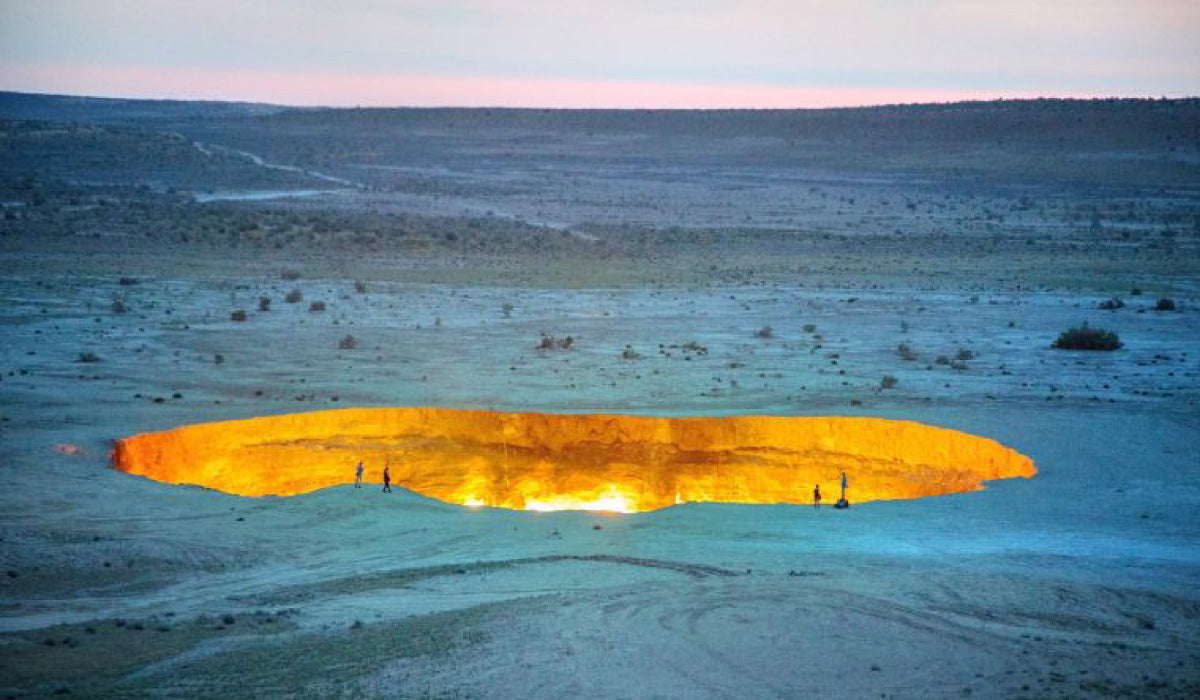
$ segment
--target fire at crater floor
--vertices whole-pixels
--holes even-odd
[[[353,481],[356,463],[366,464],[366,481],[379,482],[384,465],[390,464],[392,482],[423,495],[457,504],[532,510],[577,510],[646,511],[688,502],[809,503],[816,484],[828,500],[836,499],[843,471],[852,480],[853,500],[907,499],[980,490],[984,481],[1035,475],[1032,460],[990,439],[909,421],[836,417],[644,417],[619,415],[515,413],[431,408],[384,408],[335,410],[193,425],[118,440],[112,462],[119,470],[165,482],[198,485],[244,496],[294,495]]]

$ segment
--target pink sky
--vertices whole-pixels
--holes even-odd
[[[1176,96],[1200,94],[1200,0],[639,0],[106,0],[0,0],[0,89],[103,96],[224,99],[306,105],[484,105],[568,107],[810,107],[1013,97]]]
[[[293,105],[424,106],[502,106],[666,108],[776,108],[823,107],[1054,96],[1086,97],[1103,96],[1104,92],[925,88],[839,87],[796,87],[771,85],[499,77],[341,75],[337,74],[93,66],[41,66],[12,73],[0,66],[0,79],[7,89],[62,94],[156,98],[209,99],[264,102]]]

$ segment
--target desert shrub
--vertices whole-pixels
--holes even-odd
[[[214,355],[213,359],[215,364],[219,365],[224,363],[225,359],[224,355],[219,353]]]
[[[935,364],[942,365],[950,365],[950,360],[947,356],[943,355],[939,355],[935,360]]]
[[[136,285],[140,282],[136,278],[126,277],[119,277],[118,283],[123,286],[129,286]]]
[[[1085,323],[1080,327],[1072,328],[1062,332],[1052,345],[1056,349],[1079,350],[1098,350],[1109,351],[1117,349],[1122,346],[1117,334],[1112,332],[1090,328]]]
[[[1139,296],[1143,293],[1141,289],[1136,287],[1132,289],[1131,288],[1130,295],[1133,296]]]
[[[1114,297],[1110,299],[1100,303],[1098,308],[1105,310],[1116,310],[1122,308],[1124,308],[1125,304],[1119,297]]]
[[[802,328],[805,333],[811,333],[815,332],[817,327],[816,324],[810,324],[805,324]]]
[[[281,272],[281,277],[283,280],[292,281],[299,279],[301,277],[301,273],[299,271],[292,269],[286,269]]]
[[[237,322],[243,322],[247,320],[247,313],[243,310],[239,309],[231,312],[231,320]]]
[[[114,298],[111,304],[111,309],[112,313],[117,314],[123,314],[127,312],[127,308],[126,304],[122,300],[118,298]]]
[[[259,300],[258,308],[260,312],[269,312],[271,304],[271,298],[266,296],[262,296]]]
[[[692,352],[703,355],[706,355],[708,351],[706,346],[701,345],[696,341],[689,341],[682,344],[681,347],[684,351]]]
[[[339,340],[338,348],[342,350],[351,350],[356,348],[357,342],[355,338],[351,335],[347,335]]]
[[[303,300],[303,295],[300,289],[294,289],[289,291],[285,297],[285,302],[291,304],[298,303]]]
[[[354,284],[355,293],[362,294],[366,293],[367,289],[366,283],[361,280],[355,280]]]
[[[773,337],[773,330],[771,326],[764,326],[755,332],[756,337],[767,339]]]
[[[1176,305],[1174,301],[1168,298],[1159,298],[1154,308],[1157,311],[1172,311],[1176,310]]]
[[[504,303],[502,306],[502,313],[505,318],[510,318],[514,308],[513,304],[509,303]]]
[[[889,389],[895,387],[899,381],[896,377],[889,375],[885,375],[881,380],[880,385],[882,389]]]
[[[319,301],[315,301],[310,304],[309,308],[309,312],[322,312],[326,310],[326,306],[325,302]]]
[[[917,356],[907,344],[902,343],[897,346],[896,352],[901,358],[907,361],[912,361],[917,359]]]
[[[555,336],[549,335],[543,333],[536,348],[538,350],[544,350],[559,349],[568,350],[573,347],[575,340],[572,336],[566,336],[562,338],[556,338]]]
[[[80,352],[78,358],[78,362],[85,363],[93,363],[100,362],[100,357],[92,352]]]
[[[975,353],[968,349],[960,348],[957,353],[955,359],[959,361],[964,362],[972,359],[975,357]]]
[[[636,360],[641,359],[642,355],[636,352],[631,345],[627,344],[621,354],[622,359],[627,360]]]

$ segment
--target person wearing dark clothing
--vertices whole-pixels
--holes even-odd
[[[386,465],[383,474],[383,492],[391,493],[392,491],[390,484],[391,481],[390,476],[390,465]]]
[[[365,469],[361,460],[357,465],[356,469],[355,488],[361,488],[363,473]]]
[[[821,499],[821,495],[820,491],[819,484],[814,486],[813,497],[814,503],[814,507],[819,508]]]

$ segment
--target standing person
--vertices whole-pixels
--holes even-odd
[[[361,488],[362,480],[364,469],[363,462],[360,460],[357,465],[356,469],[355,488]]]
[[[821,495],[820,491],[819,484],[814,485],[813,497],[814,503],[814,507],[819,509],[821,499]]]
[[[392,492],[390,484],[391,481],[390,476],[390,457],[388,461],[385,465],[385,468],[383,474],[383,487],[382,491],[388,493]]]
[[[848,485],[846,471],[841,471],[841,496],[835,505],[835,508],[840,509],[847,509],[849,505],[846,495]]]

